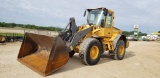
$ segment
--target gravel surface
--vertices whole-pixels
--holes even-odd
[[[123,60],[113,60],[109,57],[107,52],[102,55],[101,58],[101,59],[97,65],[91,66],[87,66],[82,64],[79,58],[78,54],[77,54],[72,58],[70,58],[70,59],[66,65],[57,71],[50,75],[45,78],[160,78],[160,42],[153,42],[133,41],[131,42],[130,43],[130,47],[126,49],[126,54]],[[42,76],[29,69],[29,68],[23,65],[17,61],[17,57],[21,42],[14,42],[12,43],[6,43],[6,45],[0,45],[0,78],[43,78]]]

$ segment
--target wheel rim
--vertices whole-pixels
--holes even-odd
[[[93,46],[90,51],[90,55],[91,59],[96,59],[98,57],[99,51],[98,47],[97,46]]]
[[[0,37],[0,41],[5,41],[5,38],[4,37]]]
[[[2,37],[1,41],[5,41],[5,39],[6,38]]]
[[[119,54],[121,57],[124,53],[124,46],[122,44],[119,48]]]

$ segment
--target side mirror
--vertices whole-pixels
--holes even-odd
[[[84,16],[85,18],[86,12],[86,11],[85,9]]]
[[[108,12],[108,9],[104,9],[103,11],[105,12],[103,12],[104,16],[107,16]]]

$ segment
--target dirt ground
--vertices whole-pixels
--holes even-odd
[[[72,58],[70,58],[69,62],[63,67],[57,71],[50,75],[45,78],[160,78],[160,42],[150,42],[136,41],[138,42],[133,41],[131,42],[130,43],[130,47],[126,49],[126,54],[123,60],[112,60],[112,59],[108,57],[108,53],[107,52],[102,55],[101,58],[101,59],[98,64],[93,66],[89,66],[83,65],[79,59],[78,54],[77,54]],[[21,43],[22,42],[16,42],[12,43],[8,43],[5,45],[0,45],[0,78],[42,78],[42,76],[36,73],[20,63],[16,60]]]

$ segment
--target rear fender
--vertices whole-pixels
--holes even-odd
[[[114,47],[115,50],[118,40],[123,40],[125,43],[125,47],[128,48],[129,46],[129,42],[127,40],[125,35],[118,34],[117,33],[114,37],[113,43]]]

